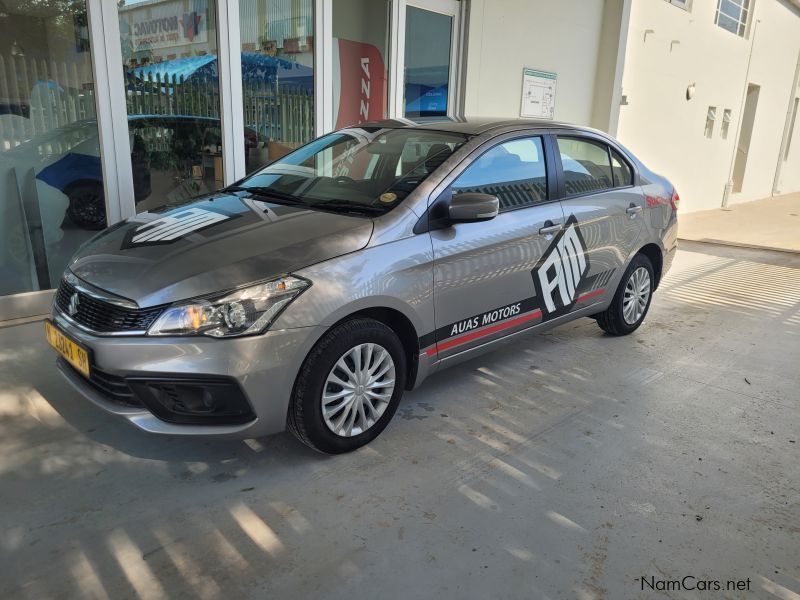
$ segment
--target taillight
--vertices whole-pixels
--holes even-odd
[[[680,204],[680,198],[676,190],[674,188],[673,191],[671,199],[671,204],[673,211],[677,212]]]

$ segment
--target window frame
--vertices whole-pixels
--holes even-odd
[[[749,39],[750,29],[755,0],[717,0],[714,22],[716,26],[723,30],[735,35],[743,39]],[[735,18],[723,12],[722,7],[724,2],[732,4],[738,7],[739,11],[739,16]],[[736,31],[732,31],[721,25],[720,24],[720,16],[732,21],[736,21]],[[743,14],[745,14],[744,20],[741,19]],[[747,1],[747,7],[744,6]]]
[[[496,148],[515,141],[536,138],[540,138],[545,170],[545,184],[546,196],[544,200],[525,205],[504,208],[500,206],[498,215],[519,210],[533,208],[559,200],[553,196],[553,192],[551,172],[551,162],[550,152],[546,144],[546,133],[534,133],[525,135],[516,135],[512,137],[505,138],[500,141],[492,140],[479,148],[477,153],[471,153],[468,158],[469,162],[464,168],[460,169],[455,177],[450,180],[446,187],[437,197],[436,203],[445,198],[452,198],[453,192],[453,185],[465,172],[479,161],[484,156]],[[491,145],[492,141],[497,142]]]
[[[692,4],[693,0],[665,0],[670,4],[677,7],[690,13],[692,12]]]
[[[705,123],[704,128],[704,137],[707,139],[713,139],[714,133],[716,127],[717,115],[717,106],[709,106],[707,110]]]
[[[612,177],[612,181],[614,184],[613,190],[634,187],[635,175],[635,171],[633,167],[626,156],[618,150],[610,145],[606,144],[611,161]],[[614,152],[618,155],[620,159],[618,162],[622,165],[627,167],[630,173],[630,183],[618,186],[616,183],[613,164],[614,160]]]
[[[408,6],[453,17],[450,50],[450,70],[448,84],[447,118],[458,117],[463,110],[464,101],[463,92],[464,87],[466,56],[465,52],[468,24],[466,3],[459,0],[391,0],[390,9],[390,29],[389,56],[387,62],[389,73],[388,95],[389,103],[387,119],[405,119],[405,71],[406,15]],[[333,0],[316,0],[328,2]]]
[[[720,135],[721,139],[726,140],[728,139],[730,126],[732,122],[732,109],[724,108],[720,125]]]
[[[563,130],[558,130],[550,135],[558,171],[558,184],[560,200],[568,200],[635,187],[638,183],[639,178],[638,171],[633,160],[629,156],[621,147],[607,139],[586,132]],[[571,195],[566,195],[564,170],[558,143],[558,137],[574,139],[604,146],[608,157],[612,178],[612,187]],[[612,148],[617,152],[631,170],[632,174],[632,183],[624,186],[614,186],[611,150]]]
[[[558,186],[557,166],[550,143],[549,129],[533,128],[526,128],[500,133],[484,133],[473,136],[458,152],[465,152],[459,163],[454,167],[435,184],[430,192],[420,198],[420,202],[425,201],[425,210],[413,229],[413,233],[417,235],[426,233],[440,228],[435,215],[440,205],[452,198],[452,183],[476,160],[488,151],[500,144],[522,138],[538,137],[542,138],[542,144],[545,161],[545,174],[547,182],[547,200],[526,206],[509,209],[499,214],[513,213],[518,210],[531,210],[560,201]]]
[[[541,136],[546,163],[547,193],[547,201],[508,210],[500,214],[510,213],[519,210],[530,210],[554,203],[590,195],[634,188],[640,185],[640,173],[636,162],[628,151],[615,140],[590,131],[573,130],[553,127],[540,128],[520,129],[492,135],[486,139],[487,133],[476,135],[459,150],[465,154],[458,164],[435,184],[430,192],[420,198],[420,202],[424,202],[424,212],[413,228],[413,233],[419,235],[438,229],[434,215],[439,205],[451,198],[451,185],[469,165],[489,150],[499,144],[521,138]],[[583,194],[567,198],[564,192],[563,169],[561,162],[556,139],[558,135],[583,138],[604,144],[617,151],[630,167],[633,174],[632,185]],[[477,144],[473,147],[469,147],[473,143]]]

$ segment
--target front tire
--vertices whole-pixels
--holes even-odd
[[[69,201],[67,216],[77,227],[88,230],[100,230],[106,228],[106,213],[103,185],[95,182],[84,182],[73,185],[66,191]]]
[[[646,317],[652,299],[654,276],[652,264],[648,258],[642,254],[637,254],[632,260],[622,277],[611,304],[605,311],[595,316],[598,324],[605,332],[615,336],[621,336],[630,334],[640,326]]]
[[[405,351],[399,338],[391,328],[374,319],[357,318],[338,325],[326,333],[308,354],[297,377],[287,416],[287,427],[301,442],[318,451],[331,454],[350,452],[368,443],[380,434],[394,415],[405,388],[407,368]]]

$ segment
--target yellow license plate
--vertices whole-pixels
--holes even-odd
[[[63,333],[50,321],[45,321],[45,331],[47,342],[66,360],[77,370],[86,377],[89,377],[90,367],[89,354],[87,350],[83,348],[69,338]]]

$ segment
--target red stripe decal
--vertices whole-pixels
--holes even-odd
[[[578,297],[577,302],[581,302],[591,298],[595,297],[604,293],[604,289],[598,289],[590,292],[585,293]]]
[[[475,331],[449,340],[444,341],[430,347],[426,351],[427,356],[431,356],[440,351],[448,349],[515,326],[540,317],[542,314],[541,310],[537,309],[534,311],[507,321],[493,325],[479,331]]]
[[[476,331],[429,346],[424,352],[427,356],[434,356],[437,352],[446,350],[469,342],[513,327],[537,318],[542,317],[542,312],[539,308],[533,311],[510,320],[493,325],[481,330]],[[583,294],[579,296],[576,302],[581,302],[600,295],[604,293],[604,289],[598,289]]]

